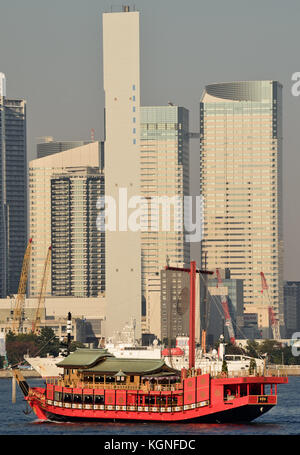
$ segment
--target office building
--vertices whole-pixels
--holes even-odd
[[[104,177],[99,168],[81,167],[69,168],[64,172],[52,175],[51,180],[51,234],[52,256],[52,296],[63,296],[88,297],[95,297],[105,292],[105,233],[98,230],[97,225],[98,210],[97,205],[97,200],[104,195]]]
[[[50,136],[42,138],[38,138],[38,140],[42,141],[37,144],[37,158],[43,158],[43,157],[62,152],[67,150],[72,149],[91,143],[93,141],[56,141]]]
[[[103,13],[103,58],[105,105],[105,196],[116,202],[118,216],[116,227],[106,230],[106,290],[107,308],[106,335],[111,338],[115,332],[121,331],[124,325],[134,318],[136,322],[136,337],[140,339],[141,333],[141,253],[140,230],[134,231],[128,226],[127,205],[132,197],[140,196],[140,56],[139,33],[139,12],[129,11],[129,7],[124,7],[123,12]],[[121,195],[126,195],[124,203]]]
[[[51,244],[51,179],[54,174],[66,172],[70,168],[80,168],[88,166],[101,169],[101,147],[99,142],[95,142],[79,147],[30,161],[29,166],[30,213],[30,235],[33,239],[32,250],[30,265],[30,277],[29,288],[31,298],[39,294],[45,259],[48,249]],[[47,294],[51,294],[51,280],[48,280],[47,287]]]
[[[200,131],[201,193],[204,199],[204,228],[202,246],[202,264],[206,256],[208,269],[229,268],[232,278],[244,280],[244,304],[265,303],[273,306],[278,318],[282,332],[284,332],[283,303],[283,246],[282,223],[282,85],[275,81],[251,81],[215,84],[206,86],[200,105]],[[260,272],[264,272],[269,288],[269,300],[266,292],[261,293],[262,286]]]
[[[176,337],[181,336],[189,336],[190,282],[190,276],[187,272],[165,269],[160,271],[161,283],[161,332],[161,341],[168,346],[176,346]],[[195,340],[199,343],[201,339],[200,330],[200,290],[199,273],[196,274],[195,293]],[[155,332],[154,334],[158,336]]]
[[[224,319],[224,314],[221,302],[221,297],[226,295],[228,304],[229,311],[233,322],[233,326],[236,337],[241,337],[244,324],[244,302],[243,279],[235,279],[231,278],[230,272],[229,268],[219,272],[223,274],[222,283],[218,283],[217,278],[208,278],[207,282],[208,288],[208,292],[211,297],[211,305],[218,305],[218,308]]]
[[[146,201],[142,218],[142,230],[141,234],[142,250],[142,284],[143,302],[146,306],[145,311],[147,312],[147,298],[152,289],[155,294],[160,283],[160,270],[168,263],[179,267],[189,263],[190,255],[190,244],[186,241],[184,225],[184,197],[189,195],[189,114],[187,109],[172,105],[167,106],[159,106],[141,107],[141,140],[140,144],[141,152],[141,194]],[[169,221],[165,225],[161,215],[169,216]],[[163,205],[163,198],[168,200],[167,205]],[[161,200],[161,203],[155,203],[156,198]]]
[[[21,99],[11,99],[6,97],[6,88],[5,77],[1,72],[0,81],[0,165],[1,173],[0,190],[0,296],[5,297],[9,294],[17,293],[24,254],[26,248],[27,238],[27,178],[26,123],[26,102]]]
[[[286,330],[286,337],[289,338],[293,336],[293,333],[300,331],[300,281],[284,281],[284,310]]]
[[[273,333],[271,325],[269,310],[269,305],[257,303],[259,304],[244,304],[244,327],[249,323],[249,318],[255,318],[255,315],[257,315],[257,327],[259,332],[259,336],[255,335],[254,338],[260,338],[268,339],[273,338]],[[248,333],[243,330],[243,332]]]

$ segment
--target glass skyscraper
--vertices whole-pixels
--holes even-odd
[[[17,293],[21,271],[27,240],[27,168],[26,145],[26,101],[19,99],[9,99],[1,94],[5,95],[5,79],[2,78],[0,96],[0,208],[0,297],[4,298],[8,295]]]
[[[167,106],[157,106],[141,107],[141,134],[140,138],[141,156],[141,168],[140,172],[141,180],[141,195],[147,202],[143,211],[141,236],[142,266],[143,321],[146,315],[146,323],[143,327],[144,332],[149,330],[150,320],[153,316],[150,301],[153,297],[153,293],[159,294],[161,289],[160,272],[167,264],[179,266],[189,263],[190,253],[190,244],[185,240],[184,217],[184,196],[189,196],[189,113],[186,108],[169,105]],[[169,228],[163,224],[162,215],[166,215],[168,211],[170,218]],[[166,199],[171,205],[155,204],[155,198]],[[180,203],[172,204],[172,198]],[[181,203],[183,210],[179,209]]]
[[[249,81],[214,84],[206,86],[200,105],[200,181],[201,193],[204,198],[204,226],[202,245],[202,264],[206,256],[208,269],[230,269],[231,277],[244,280],[244,304],[263,303],[274,305],[281,327],[284,328],[283,309],[283,246],[282,223],[282,85],[275,81]],[[269,288],[268,292],[261,293],[262,286],[260,272],[264,272]]]

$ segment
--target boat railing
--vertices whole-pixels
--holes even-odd
[[[225,378],[223,377],[229,378],[250,377],[285,377],[288,375],[286,370],[275,369],[271,368],[272,369],[257,369],[253,372],[250,373],[247,369],[245,370],[233,371],[226,373],[228,374],[223,374],[219,372],[215,373],[210,373],[211,378]]]
[[[157,384],[143,385],[145,384],[138,385],[134,385],[115,383],[117,384],[111,383],[102,384],[104,383],[82,382],[83,381],[75,382],[66,382],[60,378],[54,377],[46,377],[46,384],[64,387],[72,388],[95,389],[118,390],[137,390],[146,392],[153,391],[177,391],[182,389],[181,383],[177,383],[172,385]]]
[[[61,377],[47,377],[45,380],[47,384],[65,387],[93,389],[98,388],[116,390],[131,390],[154,391],[176,391],[182,389],[182,385],[180,382],[168,385],[164,384],[142,384],[138,385],[134,384],[123,384],[119,382],[113,383],[104,383],[76,381],[66,381]],[[202,371],[203,374],[209,373],[212,379],[225,378],[254,377],[284,377],[288,376],[289,370],[288,368],[279,368],[277,364],[276,368],[258,369],[250,373],[248,369],[243,370],[233,371],[226,373],[207,371]]]

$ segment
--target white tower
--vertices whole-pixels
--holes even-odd
[[[133,232],[127,225],[128,220],[126,203],[119,200],[120,192],[127,193],[127,202],[133,196],[140,196],[140,56],[139,33],[139,12],[130,12],[128,7],[124,7],[123,12],[103,13],[103,58],[105,101],[105,196],[113,198],[116,203],[116,230],[107,230],[105,239],[106,247],[106,285],[107,317],[105,329],[105,335],[110,338],[116,331],[120,331],[133,317],[136,321],[136,338],[140,338],[141,314],[141,252],[140,231]],[[123,211],[123,217],[118,215]]]
[[[6,94],[6,79],[5,74],[0,72],[0,96],[4,96],[5,98]]]

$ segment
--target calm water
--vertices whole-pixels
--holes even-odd
[[[25,415],[23,411],[27,408],[21,392],[17,386],[17,404],[11,404],[11,379],[0,379],[0,435],[71,435],[75,434],[98,435],[162,435],[166,436],[191,435],[294,435],[300,435],[300,377],[289,377],[289,384],[278,385],[278,405],[261,417],[249,424],[181,424],[125,423],[55,423],[39,421],[33,413]],[[38,386],[43,383],[35,378],[27,381],[33,386]]]

